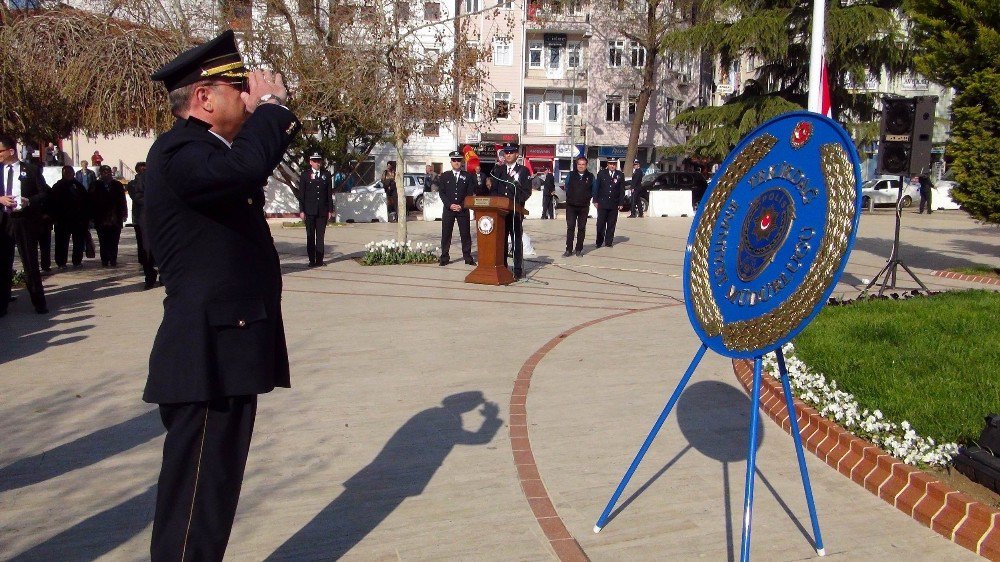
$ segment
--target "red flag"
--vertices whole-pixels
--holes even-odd
[[[821,77],[821,113],[828,117],[832,117],[829,82],[828,81],[828,73],[824,58],[822,66]]]

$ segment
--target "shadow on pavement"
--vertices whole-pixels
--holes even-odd
[[[115,425],[104,428],[33,456],[18,460],[0,469],[0,493],[36,484],[94,464],[147,442],[164,433],[158,411],[154,409],[138,416]]]
[[[962,257],[960,257],[915,245],[907,241],[904,236],[900,241],[899,255],[900,260],[908,266],[934,270],[941,270],[958,267],[970,267],[982,263]],[[879,238],[867,238],[857,237],[854,251],[863,251],[888,260],[892,247],[892,238],[883,239]]]
[[[455,445],[482,445],[490,442],[502,424],[496,404],[486,401],[481,391],[470,391],[447,396],[440,406],[421,411],[409,419],[389,440],[374,460],[345,482],[343,491],[311,520],[269,556],[266,560],[327,560],[340,558],[360,542],[398,507],[408,497],[419,496]],[[463,429],[461,414],[482,406],[483,423],[476,432]]]

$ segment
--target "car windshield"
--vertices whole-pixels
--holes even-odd
[[[862,185],[862,189],[874,189],[876,186],[879,180],[876,180],[872,179],[874,180],[869,180],[863,183]]]

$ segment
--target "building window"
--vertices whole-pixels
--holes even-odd
[[[608,96],[606,102],[606,122],[621,122],[621,96]]]
[[[618,68],[622,66],[625,49],[625,40],[612,40],[608,42],[609,52],[608,66],[611,68]]]
[[[548,69],[559,69],[561,66],[561,57],[562,49],[557,46],[549,46],[548,51]]]
[[[529,68],[542,68],[542,44],[538,43],[533,43],[529,45],[528,55],[529,54],[528,58]]]
[[[435,122],[425,122],[423,128],[423,136],[428,137],[438,137],[440,134],[440,124]]]
[[[525,112],[526,113],[525,117],[527,121],[534,122],[540,121],[540,102],[536,101],[528,101],[526,105]]]
[[[579,15],[583,14],[583,5],[582,0],[569,0],[568,5],[568,9],[569,15]]]
[[[479,12],[480,8],[479,0],[465,0],[465,9],[466,13]]]
[[[463,105],[463,116],[466,121],[474,122],[478,120],[478,101],[475,95],[467,95],[464,100]]]
[[[631,59],[631,65],[636,68],[641,68],[645,66],[646,58],[646,48],[636,42],[632,42]]]
[[[633,121],[637,112],[637,108],[638,96],[629,96],[628,101],[628,119],[630,122]]]
[[[494,109],[497,119],[510,119],[510,92],[494,92]]]
[[[437,2],[424,2],[424,19],[428,21],[439,21],[441,18],[441,5]]]
[[[501,41],[499,40],[494,42],[493,57],[494,66],[512,66],[512,45],[507,41]]]
[[[547,102],[548,110],[548,122],[554,123],[559,121],[559,102]]]
[[[398,21],[409,21],[412,17],[412,12],[409,0],[395,0],[395,16]]]
[[[579,43],[573,43],[568,45],[567,50],[567,67],[571,69],[578,69],[581,65],[581,47]]]
[[[667,120],[672,120],[675,115],[674,110],[674,98],[667,97],[664,104],[665,106],[665,112]]]
[[[580,103],[578,98],[570,95],[565,103],[565,110],[566,116],[572,120],[579,116]]]
[[[497,7],[501,9],[509,9],[507,10],[514,9],[513,0],[498,0]]]

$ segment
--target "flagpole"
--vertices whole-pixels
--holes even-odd
[[[808,110],[817,113],[822,113],[822,84],[823,58],[825,47],[824,31],[825,27],[825,0],[814,0],[811,39],[809,75]]]

